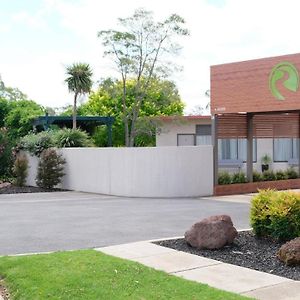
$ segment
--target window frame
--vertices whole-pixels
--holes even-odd
[[[276,163],[288,163],[290,159],[293,159],[294,157],[294,139],[298,139],[298,141],[296,141],[296,143],[300,143],[299,142],[299,138],[280,137],[273,137],[273,162]],[[286,139],[291,140],[291,157],[287,160],[275,160],[275,139]]]

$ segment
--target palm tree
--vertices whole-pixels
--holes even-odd
[[[91,69],[90,68],[89,64],[83,63],[75,63],[66,67],[66,75],[68,76],[65,80],[68,86],[69,92],[75,93],[74,94],[73,117],[73,129],[76,129],[76,124],[77,104],[77,100],[79,95],[82,95],[90,92],[93,83],[91,78],[93,74]]]

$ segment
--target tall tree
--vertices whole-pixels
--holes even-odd
[[[134,141],[136,134],[136,125],[140,112],[141,107],[148,89],[154,76],[157,77],[166,77],[177,67],[168,60],[173,55],[178,54],[181,47],[175,42],[175,38],[188,35],[188,30],[183,27],[185,23],[184,19],[175,14],[172,15],[162,22],[155,22],[153,18],[153,13],[143,9],[139,9],[134,12],[133,16],[123,19],[119,19],[120,24],[124,27],[124,31],[109,30],[105,31],[101,31],[97,34],[101,39],[106,50],[104,54],[110,56],[113,60],[121,77],[122,83],[122,118],[124,123],[125,133],[125,144],[130,147],[134,145]],[[134,78],[135,86],[134,85],[135,94],[134,103],[129,107],[126,102],[127,94],[127,81]]]
[[[74,93],[73,114],[73,129],[76,129],[77,101],[79,95],[83,95],[88,93],[91,91],[92,85],[92,71],[89,65],[90,64],[82,63],[74,63],[74,64],[67,66],[66,71],[67,76],[68,76],[65,80],[68,86],[69,91]]]
[[[155,136],[156,130],[160,128],[159,119],[155,116],[170,115],[183,115],[184,104],[181,99],[175,84],[170,81],[153,78],[149,87],[146,92],[136,124],[135,135],[135,146],[155,146]],[[98,89],[90,94],[89,100],[78,108],[78,114],[83,115],[94,115],[111,116],[115,118],[113,126],[113,140],[115,146],[123,146],[125,142],[124,134],[125,130],[123,120],[122,100],[123,94],[123,88],[122,81],[109,78],[101,81]],[[126,106],[131,108],[134,103],[136,97],[135,80],[128,80],[126,87]],[[94,135],[96,145],[101,146],[105,146],[107,135],[105,127],[101,126]],[[70,108],[66,110],[66,114],[70,114]]]

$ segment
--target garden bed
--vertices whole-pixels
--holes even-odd
[[[179,239],[168,240],[155,242],[158,245],[193,254],[240,266],[268,273],[296,280],[300,280],[300,266],[287,266],[277,259],[277,252],[283,243],[275,242],[268,239],[257,239],[251,231],[238,232],[239,234],[233,244],[217,250],[199,250],[188,245],[183,238]]]
[[[50,192],[55,192],[66,191],[66,190],[54,188],[53,189],[49,189],[37,187],[29,186],[20,187],[12,185],[11,185],[4,187],[0,188],[0,194],[10,194],[27,193],[31,193]]]
[[[254,193],[256,192],[260,189],[273,189],[280,190],[295,189],[300,188],[300,178],[295,179],[280,180],[270,181],[252,182],[244,183],[230,184],[218,185],[214,187],[214,196],[231,195],[237,194]]]

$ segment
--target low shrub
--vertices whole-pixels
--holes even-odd
[[[219,173],[218,178],[218,184],[220,185],[231,184],[232,180],[231,175],[227,172],[224,171],[224,172]]]
[[[86,132],[79,129],[70,129],[64,128],[66,129],[59,130],[54,132],[54,138],[55,146],[59,148],[70,147],[89,147],[93,146],[93,144],[89,136]]]
[[[262,173],[255,171],[253,171],[253,182],[258,182],[263,181],[263,177]]]
[[[28,151],[29,153],[33,155],[40,156],[40,155],[44,150],[54,146],[53,132],[51,131],[41,131],[43,132],[36,133],[32,132],[22,138],[21,139],[18,146],[19,149],[22,150]]]
[[[0,177],[4,176],[11,176],[11,168],[13,164],[12,146],[12,142],[10,140],[8,136],[8,132],[6,128],[0,128]]]
[[[41,154],[40,159],[38,166],[38,170],[37,173],[36,182],[39,187],[48,188],[52,188],[59,184],[64,174],[63,170],[64,168],[65,161],[62,157],[62,155],[58,154],[54,148],[44,150]]]
[[[291,167],[287,169],[286,172],[285,172],[288,179],[295,179],[299,177],[298,174],[298,172],[293,168]]]
[[[275,176],[276,174],[276,180],[283,180],[288,179],[288,177],[286,173],[287,172],[285,172],[281,170],[277,170]]]
[[[240,172],[236,173],[235,172],[232,176],[231,182],[234,183],[245,183],[247,182],[247,178],[245,174],[246,173]]]
[[[25,185],[26,179],[28,172],[28,160],[25,154],[20,154],[16,157],[13,168],[13,172],[15,176],[15,183],[17,186],[21,186],[21,187]]]
[[[259,237],[269,237],[278,240],[289,240],[294,238],[300,236],[300,193],[297,193],[289,191],[280,192],[273,190],[261,190],[258,195],[254,196],[251,203],[251,207],[250,218],[252,227],[255,234]]]
[[[272,181],[276,180],[276,175],[272,170],[269,170],[265,171],[262,173],[263,181]]]

